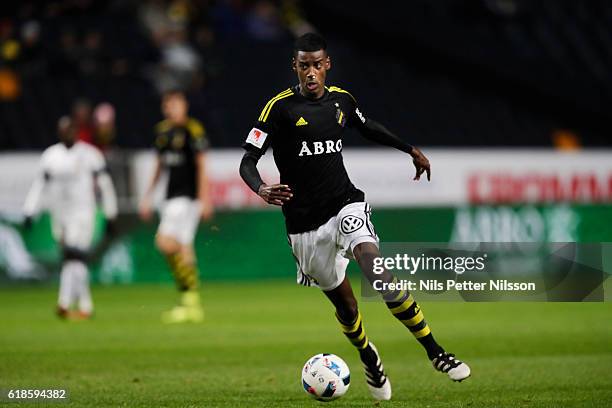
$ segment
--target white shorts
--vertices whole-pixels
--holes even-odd
[[[200,202],[189,197],[177,197],[167,200],[163,205],[160,214],[160,224],[158,228],[158,234],[171,237],[177,240],[181,245],[189,245],[193,243],[199,222],[201,213],[201,206]]]
[[[85,251],[90,249],[92,242],[95,225],[95,211],[90,211],[85,210],[81,211],[65,211],[61,213],[56,212],[51,215],[52,233],[57,242],[64,246]]]
[[[325,292],[336,288],[343,282],[349,261],[353,256],[353,250],[356,245],[365,242],[371,242],[377,245],[379,241],[370,219],[371,209],[366,202],[356,202],[343,207],[337,215],[333,217],[325,224],[315,230],[297,234],[290,234],[289,239],[293,254],[297,262],[297,282],[302,285],[309,286],[317,286]]]

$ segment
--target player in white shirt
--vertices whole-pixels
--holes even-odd
[[[76,140],[75,130],[70,118],[62,117],[58,124],[59,143],[51,146],[43,152],[40,163],[39,173],[28,194],[24,207],[26,226],[42,209],[48,209],[51,215],[53,236],[61,246],[63,255],[57,313],[62,318],[70,317],[89,318],[93,311],[93,304],[89,287],[89,272],[86,262],[92,243],[96,211],[96,185],[99,189],[104,213],[107,219],[107,226],[112,226],[117,215],[117,202],[112,180],[107,172],[104,157],[98,149],[88,144]],[[78,309],[77,313],[70,312],[73,305]]]

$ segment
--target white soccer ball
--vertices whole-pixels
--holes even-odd
[[[350,384],[350,372],[346,363],[339,357],[333,354],[317,354],[309,359],[305,364],[302,371],[302,381],[303,389],[312,397],[321,401],[329,401],[342,397],[347,391]]]

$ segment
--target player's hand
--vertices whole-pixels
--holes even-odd
[[[214,207],[213,203],[209,200],[200,200],[201,202],[201,217],[203,221],[207,221],[213,218],[215,210]]]
[[[28,215],[24,217],[23,221],[23,225],[24,229],[29,230],[32,228],[33,222],[33,217],[29,215]]]
[[[116,218],[112,218],[114,219],[107,219],[106,222],[105,229],[105,233],[106,237],[112,238],[116,236],[117,234],[117,222]]]
[[[417,148],[414,146],[411,155],[413,158],[413,163],[416,169],[416,176],[412,179],[418,181],[423,173],[426,172],[427,176],[427,180],[430,181],[431,179],[431,167],[429,161],[423,153]]]
[[[148,199],[144,199],[141,203],[139,207],[139,214],[141,219],[146,222],[151,220],[153,213],[152,207],[150,202]]]
[[[290,200],[293,196],[290,188],[288,185],[280,184],[276,184],[270,185],[262,184],[259,189],[258,194],[263,200],[270,204],[281,206],[286,202]]]

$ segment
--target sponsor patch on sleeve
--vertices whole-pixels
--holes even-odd
[[[262,131],[262,130],[255,128],[253,128],[249,133],[246,142],[258,148],[262,148],[263,145],[268,135],[267,133]]]
[[[356,108],[355,111],[356,114],[361,121],[361,122],[365,124],[366,120],[364,116],[359,109],[360,108]]]

